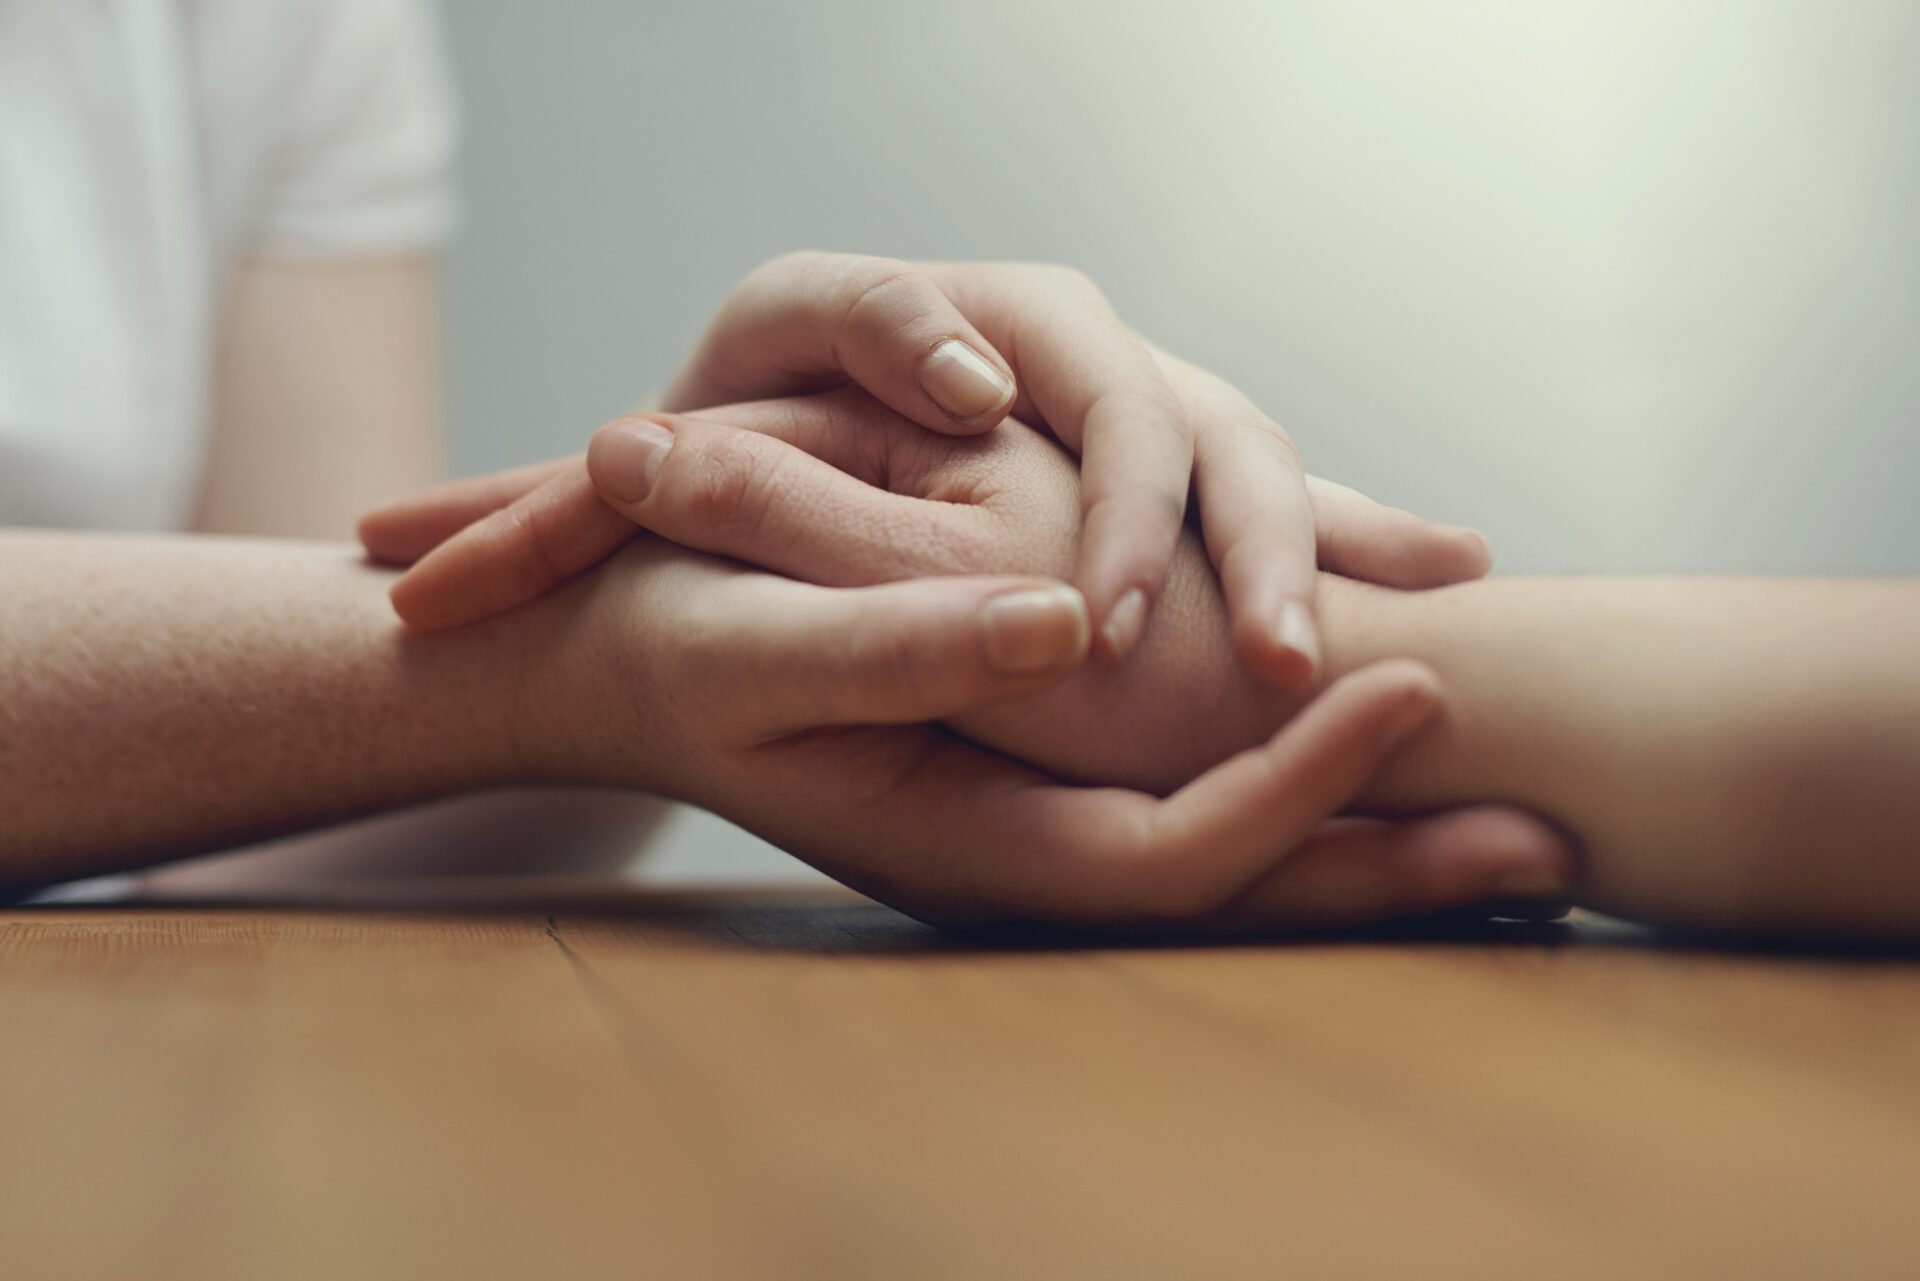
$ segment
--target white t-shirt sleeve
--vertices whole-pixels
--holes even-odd
[[[242,251],[282,257],[328,257],[421,252],[440,248],[452,233],[455,215],[452,170],[457,128],[456,102],[438,23],[430,0],[328,0],[308,11],[320,15],[285,66],[287,76],[271,155],[265,156],[262,186]]]

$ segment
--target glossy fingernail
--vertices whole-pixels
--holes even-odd
[[[673,433],[651,419],[633,418],[611,422],[595,434],[589,451],[589,468],[597,486],[616,499],[629,503],[639,503],[648,496],[674,442]]]
[[[980,418],[1006,407],[1014,397],[1014,385],[1010,378],[969,345],[959,339],[951,339],[937,346],[923,361],[919,375],[921,386],[928,396],[954,417],[963,421]]]
[[[1102,640],[1114,658],[1124,657],[1137,643],[1143,628],[1146,610],[1146,600],[1143,592],[1136,588],[1125,593],[1113,607],[1101,629]]]
[[[1089,625],[1084,601],[1076,590],[1063,586],[1017,590],[990,597],[980,608],[979,619],[987,663],[994,672],[1007,675],[1030,675],[1065,666],[1079,659],[1088,644]]]
[[[1298,600],[1289,600],[1283,604],[1279,612],[1274,634],[1279,647],[1298,653],[1307,663],[1309,678],[1319,670],[1321,662],[1320,644],[1312,616],[1306,605]]]

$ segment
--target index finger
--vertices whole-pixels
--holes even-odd
[[[1227,602],[1236,647],[1248,669],[1279,688],[1296,691],[1306,689],[1319,667],[1319,645],[1312,617],[1317,573],[1314,515],[1299,454],[1288,435],[1231,385],[1178,359],[1156,353],[1194,417],[1208,425],[1198,444],[1194,483],[1198,492],[1202,531]]]
[[[450,481],[366,513],[357,524],[357,534],[368,556],[377,561],[400,566],[412,565],[465,528],[527,496],[557,476],[583,464],[583,454],[476,477]]]
[[[922,268],[1014,360],[1021,390],[1012,412],[1036,414],[1062,443],[1082,456],[1082,540],[1074,581],[1086,598],[1103,653],[1118,658],[1132,650],[1165,577],[1184,521],[1194,455],[1193,433],[1180,399],[1144,342],[1124,323],[1099,289],[1081,273],[1065,268],[1012,264],[988,267],[929,264]]]
[[[748,275],[723,305],[693,357],[663,397],[662,410],[684,411],[821,389],[850,379],[889,407],[930,430],[969,436],[989,430],[1005,416],[1015,397],[1014,375],[1003,358],[938,286],[911,264],[895,259],[850,254],[807,252],[777,257]]]
[[[418,630],[446,630],[477,622],[530,602],[612,554],[637,534],[633,522],[603,502],[581,458],[557,463],[547,479],[505,505],[492,510],[428,551],[391,588],[388,595],[398,616]]]

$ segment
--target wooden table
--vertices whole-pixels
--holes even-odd
[[[1709,951],[1604,928],[1523,926],[1229,946],[1074,946],[1059,940],[955,940],[839,893],[706,894],[520,886],[426,907],[409,901],[13,908],[0,917],[0,1278],[874,1277],[1920,1277],[1920,961],[1916,957]]]

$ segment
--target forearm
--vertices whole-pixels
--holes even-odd
[[[388,576],[365,568],[347,546],[193,538],[0,535],[0,785],[0,885],[18,887],[133,866],[499,782],[513,773],[508,678],[516,651],[502,628],[482,628],[422,645],[396,626],[385,596]]]
[[[209,533],[328,539],[347,537],[358,515],[376,503],[434,483],[441,475],[436,265],[427,258],[314,262],[247,260],[236,269],[225,306],[206,470],[194,528]]]
[[[1448,694],[1444,720],[1409,747],[1365,799],[1383,810],[1418,810],[1479,801],[1515,802],[1566,824],[1586,846],[1585,904],[1637,918],[1686,925],[1920,936],[1920,659],[1920,592],[1907,585],[1671,579],[1494,580],[1426,593],[1397,593],[1325,576],[1319,606],[1328,659],[1325,680],[1384,657],[1416,657],[1437,668]],[[1045,695],[963,722],[963,732],[1071,777],[1169,790],[1233,751],[1257,742],[1295,712],[1298,704],[1259,687],[1234,662],[1223,609],[1196,545],[1189,538],[1137,657],[1119,669],[1090,670]]]
[[[1509,800],[1565,822],[1588,849],[1583,904],[1637,918],[1690,926],[1920,936],[1920,658],[1920,591],[1902,584],[1702,579],[1495,580],[1413,597],[1330,583],[1324,608],[1336,671],[1392,655],[1416,656],[1435,666],[1449,692],[1449,713],[1380,779],[1369,799],[1391,808],[1424,808],[1466,800]]]

